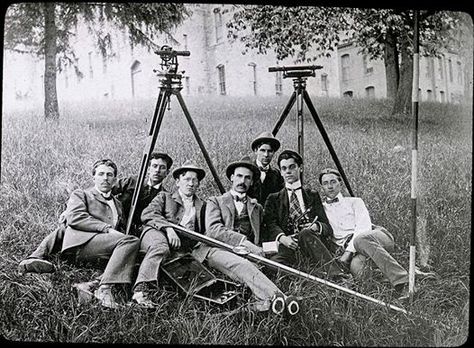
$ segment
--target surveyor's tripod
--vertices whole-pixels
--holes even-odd
[[[129,234],[138,200],[141,189],[142,189],[147,170],[149,159],[153,151],[165,112],[166,108],[169,105],[171,94],[176,96],[193,133],[207,163],[221,194],[225,192],[216,170],[202,141],[181,94],[182,85],[181,80],[183,75],[178,73],[178,65],[177,56],[190,56],[190,51],[174,51],[168,46],[162,46],[161,50],[154,52],[161,57],[161,64],[162,71],[153,70],[159,76],[164,78],[160,80],[160,89],[153,117],[151,122],[147,144],[144,149],[136,186],[133,193],[131,205],[126,228],[126,234]]]
[[[288,102],[274,128],[272,133],[275,137],[296,101],[297,103],[297,120],[298,142],[298,152],[304,160],[304,127],[303,102],[305,102],[312,116],[337,168],[340,173],[350,195],[354,196],[351,188],[343,169],[320,119],[306,89],[306,83],[307,77],[315,77],[315,70],[323,68],[319,65],[310,65],[308,66],[286,66],[269,67],[269,72],[283,72],[283,78],[293,78],[294,90]]]

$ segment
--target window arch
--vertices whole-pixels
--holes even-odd
[[[369,98],[375,98],[375,87],[373,86],[369,86],[365,88],[366,93],[366,97]]]

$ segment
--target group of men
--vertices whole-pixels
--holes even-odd
[[[131,289],[131,301],[146,308],[156,307],[151,294],[157,290],[161,263],[175,250],[188,251],[198,260],[236,281],[247,285],[256,299],[252,304],[254,310],[280,312],[290,299],[270,278],[274,275],[235,253],[194,241],[179,234],[169,224],[176,224],[234,246],[244,247],[249,251],[289,266],[294,266],[303,259],[312,265],[316,273],[336,282],[344,281],[353,276],[360,278],[368,258],[373,261],[393,285],[399,298],[407,298],[408,274],[390,254],[394,245],[393,236],[384,228],[372,225],[366,206],[360,198],[342,196],[343,183],[339,171],[325,168],[318,176],[324,198],[301,185],[303,159],[296,151],[282,150],[277,159],[278,170],[270,164],[281,143],[270,132],[264,132],[255,138],[251,145],[255,158],[245,157],[228,165],[225,173],[231,184],[230,190],[219,196],[214,196],[205,201],[196,193],[207,172],[191,161],[187,161],[171,172],[177,188],[170,192],[163,187],[162,182],[170,172],[174,160],[166,153],[153,153],[148,164],[148,178],[140,193],[133,220],[132,233],[124,235],[124,229],[137,179],[133,177],[117,179],[117,165],[108,159],[96,161],[92,167],[93,187],[73,191],[60,218],[60,226],[43,240],[34,252],[19,264],[19,272],[54,272],[54,265],[47,259],[58,251],[73,262],[107,260],[98,288],[94,294],[103,306],[116,309],[119,305],[112,289],[123,284]],[[276,246],[270,255],[264,251],[266,245]]]

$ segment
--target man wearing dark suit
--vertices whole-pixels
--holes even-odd
[[[280,191],[284,186],[284,181],[278,169],[272,167],[271,162],[274,155],[280,147],[280,142],[269,132],[263,132],[252,141],[251,148],[255,155],[255,163],[260,171],[260,175],[254,178],[252,185],[247,193],[251,197],[256,198],[258,202],[263,206],[269,194]]]
[[[336,279],[343,276],[343,270],[336,262],[331,262],[332,256],[320,238],[328,238],[332,236],[332,230],[323,208],[319,194],[308,189],[302,188],[300,178],[303,161],[299,153],[289,150],[285,150],[278,156],[278,164],[282,175],[285,181],[285,188],[268,196],[265,206],[264,214],[265,232],[262,241],[267,242],[274,241],[278,242],[278,253],[272,256],[272,260],[291,266],[297,263],[297,251],[301,250],[302,254],[307,257],[317,265],[324,268],[331,278]]]
[[[142,187],[137,205],[131,230],[132,235],[139,236],[141,227],[140,216],[143,210],[159,192],[167,190],[161,184],[168,174],[173,162],[170,156],[164,153],[153,152],[150,157],[148,173],[148,179]],[[19,263],[18,269],[20,273],[25,273],[29,272],[38,273],[47,273],[54,272],[54,265],[47,259],[52,255],[60,251],[66,226],[64,217],[67,212],[63,212],[59,219],[59,226],[52,232],[45,237],[33,253]],[[137,178],[135,175],[117,180],[112,187],[112,193],[122,204],[124,217],[128,217],[134,190],[136,186]]]
[[[109,259],[100,280],[99,287],[93,295],[100,301],[102,306],[113,308],[118,306],[111,290],[112,286],[131,283],[136,258],[139,246],[139,240],[136,236],[122,234],[124,224],[122,206],[120,202],[111,193],[112,186],[116,179],[117,167],[112,161],[105,159],[94,163],[92,171],[94,186],[85,190],[79,189],[73,191],[68,201],[65,216],[66,226],[61,252],[76,262],[94,262],[104,257]]]
[[[247,156],[239,161],[229,164],[226,170],[226,174],[232,184],[231,190],[220,196],[211,197],[207,202],[205,220],[206,230],[204,234],[235,247],[242,246],[252,253],[263,256],[263,251],[259,246],[263,213],[263,209],[257,200],[246,196],[248,189],[252,183],[253,178],[260,174],[258,168]],[[271,308],[275,313],[280,311],[272,307],[277,303],[276,298],[286,298],[274,283],[269,279],[252,263],[246,259],[231,252],[222,249],[202,244],[192,254],[201,262],[206,261],[209,266],[218,270],[237,282],[244,283],[250,288],[257,300],[254,309],[258,311],[265,311]]]
[[[134,287],[132,299],[141,306],[151,308],[155,305],[149,298],[149,291],[155,289],[158,284],[160,264],[170,253],[170,248],[190,251],[197,243],[187,238],[180,238],[173,228],[169,227],[169,222],[177,224],[197,232],[203,233],[204,229],[203,222],[204,218],[205,204],[195,193],[205,175],[205,171],[189,161],[173,171],[173,176],[176,181],[177,188],[173,193],[163,192],[157,195],[143,211],[141,218],[143,225],[143,231],[141,235],[140,251],[145,254],[140,266]]]

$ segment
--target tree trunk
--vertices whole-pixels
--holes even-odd
[[[396,94],[398,89],[399,79],[399,67],[398,52],[396,44],[396,39],[392,31],[390,29],[387,33],[384,48],[384,61],[385,67],[386,77],[387,99],[395,99]]]
[[[411,112],[412,91],[413,71],[413,58],[409,53],[407,48],[408,42],[403,42],[400,47],[401,47],[401,55],[400,76],[398,88],[397,93],[392,111],[392,115],[401,114],[409,115]]]
[[[55,21],[55,4],[47,2],[44,5],[45,33],[45,63],[44,86],[45,97],[44,106],[44,115],[46,120],[55,120],[59,119],[58,105],[56,83],[56,62],[57,40],[57,29]]]

